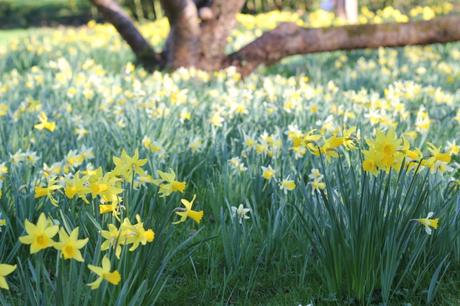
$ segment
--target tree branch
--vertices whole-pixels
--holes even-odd
[[[238,51],[227,56],[222,63],[222,67],[235,66],[244,76],[250,73],[258,66],[264,64],[269,65],[277,62],[283,58],[291,55],[340,50],[387,47],[398,47],[408,45],[425,45],[435,43],[443,43],[460,40],[460,15],[439,17],[428,21],[418,21],[401,24],[397,23],[358,25],[352,25],[339,27],[311,29],[300,27],[292,23],[282,23],[275,29],[264,34]]]
[[[133,22],[127,14],[123,10],[115,0],[90,0],[93,4],[103,16],[105,20],[111,23],[116,29],[122,37],[128,44],[140,62],[150,68],[158,66],[159,67],[163,67],[163,61],[161,55],[155,52],[154,50],[148,42],[142,35],[135,26]]]

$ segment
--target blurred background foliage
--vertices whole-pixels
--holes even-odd
[[[98,19],[96,11],[91,6],[89,0],[0,0],[0,28],[22,28],[36,26],[79,25],[83,24],[92,19]],[[274,10],[304,10],[309,11],[320,8],[322,0],[247,0],[242,12],[252,14]],[[159,0],[119,0],[132,16],[139,21],[152,20],[162,17],[162,12]],[[402,11],[407,11],[414,6],[435,5],[444,1],[436,0],[359,0],[359,7],[367,6],[370,10],[376,11],[387,6],[392,6]],[[459,6],[460,0],[449,1]]]

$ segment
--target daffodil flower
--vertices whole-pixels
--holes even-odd
[[[128,250],[132,251],[136,250],[140,244],[145,245],[150,242],[154,241],[155,234],[152,229],[145,230],[143,223],[139,215],[136,215],[136,219],[138,223],[134,225],[130,223],[128,218],[125,219],[122,225],[122,233],[126,238],[126,244],[132,244],[131,248]]]
[[[2,264],[0,264],[0,288],[4,289],[9,290],[9,287],[5,277],[15,271],[16,267],[16,265]]]
[[[7,104],[1,103],[0,104],[0,117],[6,116],[8,112],[9,106]]]
[[[113,247],[115,251],[116,258],[120,258],[121,250],[121,246],[126,243],[126,238],[122,236],[122,234],[120,230],[113,224],[108,224],[108,230],[104,230],[100,232],[101,236],[106,240],[102,243],[101,248],[102,251],[108,250],[109,248]]]
[[[89,204],[89,202],[86,197],[86,196],[90,191],[89,187],[88,186],[88,182],[86,177],[81,177],[79,172],[78,172],[72,177],[74,178],[67,178],[65,179],[65,183],[64,192],[67,198],[71,199],[75,197],[76,196],[81,199],[87,204]]]
[[[34,126],[36,130],[41,130],[45,129],[51,132],[53,132],[56,128],[56,123],[48,121],[48,119],[47,115],[43,112],[41,112],[38,117],[40,122]]]
[[[108,257],[104,256],[102,260],[102,265],[101,267],[92,265],[88,265],[88,268],[99,277],[93,282],[88,284],[91,288],[92,289],[98,289],[103,280],[105,280],[114,285],[118,285],[121,280],[121,276],[119,272],[115,270],[111,272],[111,265],[110,261]]]
[[[52,205],[57,206],[58,206],[58,201],[54,198],[53,193],[55,191],[63,187],[61,186],[57,183],[56,178],[53,177],[48,179],[47,185],[46,187],[38,186],[35,187],[34,192],[35,192],[34,197],[36,199],[43,197],[47,197],[50,201]]]
[[[432,233],[432,229],[437,229],[439,225],[439,218],[436,218],[432,219],[432,218],[434,214],[433,212],[429,212],[426,218],[413,219],[416,221],[423,225],[424,225],[426,233],[429,235],[433,234]]]
[[[285,179],[283,179],[280,183],[280,189],[283,190],[286,195],[288,191],[292,191],[293,190],[296,188],[296,185],[294,181],[289,179],[289,177]]]
[[[242,224],[243,220],[247,219],[251,219],[250,218],[247,214],[252,210],[249,208],[245,208],[241,203],[238,207],[232,206],[231,209],[233,216],[238,218],[240,224]]]
[[[88,243],[88,238],[83,239],[79,240],[78,237],[79,230],[77,226],[68,236],[66,231],[62,228],[60,229],[59,234],[60,241],[54,244],[54,248],[60,251],[64,259],[74,259],[78,261],[83,262],[84,261],[80,251],[80,249],[84,247]]]
[[[276,173],[274,169],[269,165],[270,166],[266,167],[262,166],[262,176],[265,180],[269,181],[274,177]]]
[[[176,212],[176,214],[180,216],[181,218],[177,221],[172,223],[175,224],[185,222],[188,217],[192,219],[197,223],[199,224],[200,223],[204,213],[203,211],[196,211],[192,210],[192,206],[196,198],[196,195],[194,195],[191,201],[189,201],[185,199],[181,199],[181,203],[183,204],[185,208],[178,208]]]
[[[131,158],[124,149],[120,157],[113,157],[113,161],[115,165],[115,169],[112,171],[115,175],[123,177],[127,182],[131,182],[133,177],[134,173],[141,175],[143,175],[145,171],[141,168],[147,163],[147,159],[139,159],[139,153],[137,149],[136,149],[134,154]]]
[[[55,242],[52,239],[57,233],[60,227],[52,224],[52,221],[47,218],[44,213],[41,213],[37,222],[37,224],[33,224],[26,219],[25,222],[25,227],[27,235],[19,237],[19,241],[24,244],[30,244],[30,254],[38,253],[39,251],[53,246]]]
[[[172,170],[169,172],[157,171],[159,176],[160,176],[160,179],[157,179],[153,180],[153,184],[158,186],[160,187],[159,192],[161,197],[165,197],[170,195],[170,194],[174,192],[178,192],[183,193],[186,187],[186,183],[184,182],[176,181],[176,175]]]

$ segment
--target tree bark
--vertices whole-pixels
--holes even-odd
[[[425,45],[435,43],[443,43],[460,40],[460,16],[453,15],[441,17],[427,21],[420,21],[405,23],[370,24],[362,25],[351,25],[339,27],[311,29],[300,27],[292,23],[283,23],[275,29],[264,34],[235,53],[229,55],[222,63],[222,67],[235,66],[244,76],[250,73],[261,64],[271,65],[285,57],[293,55],[342,50],[387,47],[397,47],[409,45]]]
[[[131,19],[115,1],[109,0],[90,0],[104,18],[114,26],[122,37],[128,44],[138,60],[144,65],[148,67],[156,66],[161,67],[163,66],[163,60],[161,55],[156,53],[151,46],[135,26]]]
[[[196,66],[198,58],[200,29],[197,7],[192,0],[161,0],[161,4],[164,10],[170,25],[170,32],[166,44],[164,53],[166,61],[166,66],[171,69],[176,69],[180,67]]]
[[[337,17],[344,19],[346,19],[347,15],[346,14],[346,5],[345,1],[347,0],[335,0],[335,13]]]
[[[217,70],[221,68],[221,64],[226,55],[225,54],[225,48],[228,42],[227,39],[236,24],[236,16],[241,10],[244,4],[245,0],[213,0],[210,8],[214,17],[210,19],[202,21],[200,26],[201,30],[200,41],[201,48],[200,53],[200,65],[202,69],[210,71],[211,70]]]

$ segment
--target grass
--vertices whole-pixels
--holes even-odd
[[[0,216],[5,223],[0,232],[0,264],[15,264],[17,269],[6,277],[10,290],[0,290],[0,303],[19,305],[154,305],[209,305],[307,305],[455,305],[460,297],[459,165],[459,124],[460,44],[330,53],[291,58],[278,65],[260,70],[243,80],[232,70],[211,74],[189,70],[149,73],[131,63],[134,57],[109,25],[93,25],[87,28],[48,29],[0,50]],[[19,237],[34,233],[24,220],[36,223],[42,213],[48,218],[47,227],[57,226],[68,232],[79,227],[79,239],[89,238],[81,250],[83,262],[62,258],[67,249],[48,246],[34,255]],[[274,13],[260,17],[245,16],[232,36],[231,49],[273,25],[271,20],[301,20],[301,15]],[[111,271],[119,271],[122,280],[117,284],[107,274],[97,291],[86,286],[97,278],[87,265],[101,266],[103,256],[111,260]],[[167,30],[165,20],[140,26],[157,48],[163,45]],[[176,224],[185,206],[197,195],[184,223]],[[233,212],[240,206],[249,208],[248,219]],[[274,171],[272,178],[265,171],[269,165]],[[423,223],[432,224],[430,236]],[[65,240],[57,234],[53,241]],[[145,232],[154,231],[154,239]]]
[[[14,39],[20,39],[25,37],[31,34],[35,30],[15,29],[13,30],[0,30],[0,45],[5,45],[9,42]]]

